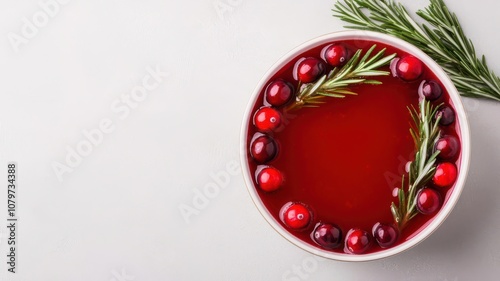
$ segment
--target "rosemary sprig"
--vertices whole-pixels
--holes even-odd
[[[433,151],[433,147],[439,137],[439,129],[438,124],[441,117],[434,118],[440,106],[433,106],[429,101],[423,100],[419,104],[419,112],[413,107],[409,108],[410,113],[415,127],[410,128],[410,132],[414,140],[416,152],[415,159],[409,165],[409,169],[407,179],[403,174],[401,187],[398,191],[398,206],[393,202],[391,205],[391,211],[395,221],[401,230],[405,227],[407,222],[413,218],[418,212],[416,208],[416,202],[417,192],[425,186],[433,176],[436,168],[435,164],[439,151]]]
[[[325,102],[322,100],[326,97],[342,98],[348,95],[357,95],[347,87],[354,84],[370,84],[374,85],[381,84],[381,81],[365,79],[368,77],[390,75],[388,71],[379,70],[379,68],[389,64],[396,54],[389,55],[384,57],[385,49],[370,57],[377,45],[373,45],[361,58],[362,49],[358,49],[349,61],[341,68],[336,67],[327,74],[319,78],[316,82],[300,85],[298,86],[299,90],[294,101],[286,110],[292,110],[304,107],[316,107],[320,104]]]
[[[430,0],[430,4],[426,9],[416,12],[420,17],[427,21],[430,26],[416,23],[402,5],[391,0],[344,0],[344,4],[338,0],[333,10],[335,16],[352,25],[345,27],[350,28],[375,31],[391,34],[415,45],[425,52],[444,68],[459,91],[464,96],[489,98],[500,101],[500,78],[491,71],[487,65],[484,54],[480,59],[476,54],[472,41],[466,37],[462,28],[455,14],[450,12],[443,0]]]

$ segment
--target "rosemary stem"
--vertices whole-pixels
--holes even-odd
[[[440,64],[450,77],[461,94],[468,97],[487,98],[500,101],[500,78],[490,70],[484,57],[477,56],[472,42],[465,34],[456,15],[449,10],[443,0],[430,0],[429,6],[422,10],[417,11],[417,15],[427,22],[427,24],[419,24],[412,18],[403,5],[392,0],[340,0],[335,3],[333,11],[335,16],[350,24],[347,28],[376,31],[393,35],[409,42],[420,48]]]

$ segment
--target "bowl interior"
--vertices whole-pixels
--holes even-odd
[[[260,212],[271,226],[286,239],[297,246],[316,255],[331,259],[346,261],[365,261],[378,259],[396,254],[412,247],[426,238],[445,220],[457,202],[464,185],[469,165],[470,153],[470,134],[466,114],[458,92],[450,79],[440,66],[418,48],[400,39],[384,34],[365,31],[344,31],[324,35],[309,41],[291,51],[274,64],[264,76],[257,86],[246,109],[241,132],[241,158],[243,173],[247,187],[253,201]],[[248,165],[248,127],[249,121],[252,117],[252,110],[259,94],[269,79],[289,61],[307,50],[332,41],[341,41],[343,40],[367,40],[393,46],[419,58],[436,76],[448,93],[456,111],[456,118],[459,125],[459,133],[461,137],[461,160],[458,168],[460,172],[450,196],[439,212],[424,229],[419,232],[413,237],[399,245],[374,253],[355,255],[332,252],[320,249],[306,243],[292,235],[277,222],[264,205],[256,190],[252,180],[253,176]]]

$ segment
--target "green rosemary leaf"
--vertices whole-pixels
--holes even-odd
[[[318,93],[321,94],[324,92],[329,93],[336,93],[344,95],[356,95],[358,94],[347,89],[338,88],[340,89],[332,90],[325,90],[321,92]],[[367,83],[365,82],[364,82],[365,84]]]
[[[385,71],[379,71],[373,70],[375,71],[366,71],[357,73],[357,75],[362,76],[385,76],[390,74],[389,72]]]
[[[364,84],[377,85],[379,85],[383,83],[377,80],[366,80],[362,83]]]
[[[402,185],[400,189],[398,189],[398,192],[399,206],[405,206],[406,204],[406,198],[404,188],[404,184],[405,178],[403,174],[402,179]]]
[[[391,205],[391,211],[393,215],[395,221],[399,224],[401,221],[401,215],[399,214],[399,210],[397,206],[393,203]]]
[[[346,96],[341,94],[328,93],[322,92],[317,93],[322,96],[337,98],[343,98]]]

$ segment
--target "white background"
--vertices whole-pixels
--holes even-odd
[[[25,17],[30,21],[43,10],[37,0],[12,1],[0,0],[0,181],[5,178],[0,188],[0,280],[136,281],[175,280],[497,280],[500,273],[500,196],[498,164],[500,159],[500,102],[465,99],[472,133],[472,163],[464,192],[452,214],[432,236],[416,247],[397,256],[373,262],[349,263],[317,259],[281,238],[263,219],[251,202],[239,170],[233,171],[235,163],[239,166],[239,133],[244,110],[254,88],[267,69],[286,52],[307,40],[326,33],[343,29],[341,21],[331,16],[334,0],[302,1],[197,0],[185,1],[149,0],[69,1],[17,49],[9,42],[9,34],[21,35]],[[492,69],[500,73],[498,4],[495,0],[448,1],[450,9],[458,14],[467,34],[475,43],[478,53],[485,54]],[[18,242],[16,274],[7,273],[6,166],[10,160],[18,163]],[[102,119],[111,122],[112,132],[103,134],[103,138],[59,180],[53,168],[54,163],[67,164],[65,159],[69,151],[86,141],[83,131],[97,130]],[[168,73],[127,116],[111,107],[133,91],[154,68]],[[230,175],[228,185],[219,183],[220,191],[186,220],[179,207],[192,206],[197,193],[214,181],[213,174]],[[411,12],[423,7],[429,2],[403,0]],[[225,2],[227,11],[213,6]]]

